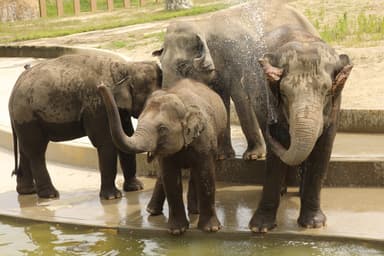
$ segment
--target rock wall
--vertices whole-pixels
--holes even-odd
[[[37,0],[0,0],[0,21],[3,22],[21,20],[25,20],[37,18],[39,17],[39,1]]]

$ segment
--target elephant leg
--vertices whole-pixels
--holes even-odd
[[[38,122],[34,120],[33,122],[14,126],[17,131],[20,147],[21,156],[20,167],[26,170],[26,176],[23,181],[27,182],[30,191],[32,191],[32,177],[34,178],[37,195],[41,198],[54,198],[59,197],[59,193],[53,185],[46,166],[45,154],[48,144],[48,140],[44,134]]]
[[[98,117],[93,114],[88,113],[84,113],[83,118],[83,126],[85,130],[85,134],[88,136],[92,144],[97,150],[99,167],[101,176],[101,186],[99,194],[100,198],[108,200],[112,199],[121,198],[122,196],[121,192],[116,188],[115,184],[115,180],[117,172],[117,155],[118,153],[112,141],[112,140],[106,115],[107,114],[99,113]]]
[[[44,154],[38,154],[40,155],[35,155],[30,158],[30,167],[31,165],[32,174],[35,179],[37,191],[38,196],[41,198],[54,198],[59,197],[59,193],[58,192],[53,185],[50,178],[46,165],[45,157]]]
[[[215,158],[211,155],[203,157],[204,161],[203,160],[201,164],[197,164],[192,170],[193,179],[197,183],[199,200],[200,214],[198,224],[198,228],[204,231],[209,232],[217,232],[221,227],[220,221],[218,220],[215,207]]]
[[[117,150],[111,142],[107,144],[97,146],[97,150],[99,162],[99,166],[101,174],[101,182],[100,197],[107,200],[121,198],[122,196],[121,192],[116,188],[115,184],[115,180],[117,172],[116,166],[117,160]]]
[[[32,172],[30,166],[29,160],[23,152],[20,152],[20,163],[17,172],[17,182],[16,191],[21,195],[28,194],[32,194],[36,193],[36,187],[33,179]]]
[[[256,211],[250,221],[249,226],[252,232],[259,233],[265,233],[277,226],[276,225],[276,216],[280,201],[281,192],[281,188],[285,178],[287,171],[290,168],[280,160],[276,155],[271,152],[268,152],[266,166],[265,179],[263,187],[263,191],[262,198]]]
[[[165,201],[165,194],[163,186],[161,179],[161,177],[158,177],[156,181],[155,186],[153,191],[152,196],[149,203],[148,204],[146,209],[149,214],[155,216],[157,215],[161,215],[163,210],[163,206]]]
[[[187,196],[187,203],[188,213],[191,214],[199,214],[199,199],[197,194],[198,188],[197,189],[198,184],[196,183],[198,183],[195,179],[191,173],[189,180]]]
[[[300,194],[301,202],[300,214],[298,220],[299,225],[306,228],[318,228],[326,225],[326,217],[320,206],[320,193],[323,181],[327,172],[336,130],[333,125],[323,133],[318,140],[312,152],[308,158],[302,165],[302,181]]]
[[[189,227],[189,223],[187,219],[185,210],[183,202],[182,192],[183,192],[182,186],[182,182],[181,169],[175,166],[171,158],[160,159],[160,164],[161,176],[166,197],[168,202],[169,210],[168,228],[170,233],[173,235],[179,235],[185,232]]]
[[[264,139],[262,135],[256,115],[253,109],[249,95],[245,92],[243,88],[239,88],[239,86],[231,86],[231,94],[240,123],[243,132],[246,138],[247,142],[247,150],[243,154],[243,159],[248,160],[253,160],[265,157],[265,144]],[[237,83],[241,85],[241,82]]]
[[[218,158],[219,160],[223,160],[228,158],[232,158],[235,156],[235,152],[232,145],[231,141],[231,137],[230,116],[230,95],[228,91],[227,90],[223,90],[219,92],[218,92],[222,99],[226,109],[227,113],[227,124],[226,129],[222,137],[219,138],[218,143]]]
[[[141,190],[145,187],[144,186],[142,182],[136,178],[136,156],[133,152],[132,154],[125,153],[119,150],[118,152],[119,156],[120,165],[122,169],[124,177],[124,181],[123,190],[128,192],[129,191],[136,191]],[[133,132],[134,132],[131,119],[130,120],[130,116],[126,116],[124,121],[123,119],[122,121],[123,129],[128,136],[132,136]],[[120,114],[121,117],[124,114]]]

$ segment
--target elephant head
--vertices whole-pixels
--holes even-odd
[[[148,152],[148,161],[152,160],[157,156],[167,156],[176,153],[193,142],[198,137],[199,137],[205,126],[205,122],[202,114],[199,110],[197,106],[186,106],[176,94],[171,93],[161,90],[154,92],[148,100],[143,111],[138,120],[137,128],[134,134],[129,138],[122,129],[121,123],[118,114],[117,107],[111,92],[104,86],[99,86],[99,90],[106,106],[112,138],[116,146],[121,150],[125,152],[133,152],[137,153]]]
[[[172,86],[177,81],[183,78],[189,78],[208,84],[215,78],[215,67],[203,33],[194,25],[188,22],[179,22],[170,25],[167,29],[166,35],[165,35],[163,48],[152,53],[153,56],[157,56],[160,58],[161,66],[163,73],[163,84]]]
[[[290,143],[287,150],[280,142],[273,138],[267,129],[267,139],[272,149],[279,157],[285,163],[292,166],[300,164],[308,157],[322,133],[332,122],[336,122],[336,115],[340,105],[340,93],[353,66],[351,64],[347,55],[339,55],[322,41],[308,43],[294,42],[290,42],[277,49],[276,52],[265,54],[259,61],[263,69],[269,85],[271,93],[274,97],[272,101],[277,102],[277,110],[281,113],[289,127]]]
[[[133,65],[129,63],[114,62],[111,66],[111,71],[114,84],[110,86],[118,108],[128,111],[133,117],[137,118],[143,109],[147,99],[152,92],[161,88],[162,74],[161,70],[155,62],[138,62]]]

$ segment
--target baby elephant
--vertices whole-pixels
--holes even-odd
[[[118,154],[125,180],[123,190],[128,191],[138,190],[143,188],[142,182],[136,179],[136,160],[134,154],[127,154],[120,151],[113,144],[109,129],[105,107],[97,90],[97,84],[103,82],[109,86],[117,103],[119,113],[124,125],[123,130],[129,135],[133,134],[133,128],[130,120],[131,116],[138,117],[148,96],[155,90],[159,89],[161,84],[161,71],[155,62],[144,62],[130,63],[116,56],[100,55],[66,55],[55,59],[49,60],[27,69],[21,74],[14,87],[9,102],[9,110],[14,138],[15,168],[14,172],[17,176],[17,185],[16,189],[19,194],[30,194],[35,193],[42,198],[54,198],[60,195],[53,185],[47,170],[45,160],[45,154],[49,141],[62,141],[87,136],[97,149],[101,174],[101,182],[100,197],[104,199],[112,199],[121,197],[121,192],[115,187],[115,180],[117,169],[117,158]],[[18,151],[20,155],[20,165],[18,165]],[[20,143],[19,149],[16,142]]]
[[[170,233],[176,235],[183,233],[189,227],[182,196],[182,183],[181,168],[190,168],[192,178],[196,184],[200,210],[200,215],[197,228],[207,231],[218,231],[221,226],[216,214],[215,205],[215,173],[218,145],[223,141],[226,125],[226,112],[225,107],[220,97],[205,85],[185,78],[170,88],[154,92],[149,98],[143,111],[138,120],[138,126],[132,137],[125,135],[121,125],[116,106],[111,93],[106,87],[100,85],[99,90],[103,96],[108,114],[110,127],[115,145],[124,152],[148,152],[149,161],[157,157],[160,165],[160,176],[169,206],[169,217],[168,224]]]

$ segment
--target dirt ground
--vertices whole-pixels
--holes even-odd
[[[64,45],[103,48],[109,48],[114,51],[122,54],[135,61],[142,60],[149,60],[154,59],[151,55],[152,51],[158,49],[161,45],[161,40],[155,40],[150,36],[146,37],[146,35],[154,34],[164,31],[170,21],[161,21],[152,23],[131,26],[107,30],[89,32],[61,37],[55,38],[34,40],[16,43],[20,44],[49,45]],[[377,46],[360,48],[348,48],[335,46],[338,52],[348,54],[354,63],[354,68],[343,92],[343,108],[366,109],[384,109],[384,41]],[[351,1],[343,0],[332,1],[328,0],[294,0],[289,3],[304,13],[306,13],[312,6],[320,8],[311,8],[314,10],[319,10],[323,12],[323,20],[332,20],[340,14],[340,10],[345,10],[345,5],[348,5],[348,12],[359,12],[358,6],[362,8],[369,13],[375,11],[384,16],[384,9],[380,8],[380,2],[382,7],[383,0],[355,0]],[[137,34],[141,35],[141,40],[133,47],[127,47],[117,48],[111,47],[111,43],[128,38],[134,39]],[[177,19],[194,19],[189,17]]]

